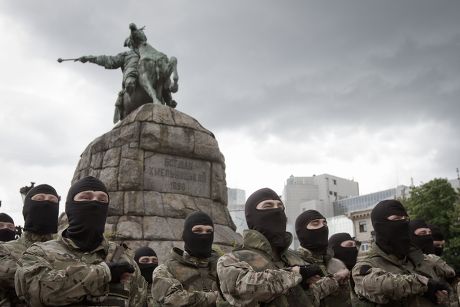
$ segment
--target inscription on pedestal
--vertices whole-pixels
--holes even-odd
[[[186,194],[191,196],[210,197],[211,163],[199,160],[185,158],[161,154],[156,154],[146,158],[144,162],[145,167],[144,178],[144,189],[153,191]]]

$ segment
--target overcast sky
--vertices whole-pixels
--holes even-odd
[[[285,181],[290,175],[303,176],[326,173],[358,181],[362,194],[410,183],[410,177],[417,184],[439,177],[454,179],[460,162],[460,2],[424,0],[279,1],[275,0],[139,1],[0,1],[0,27],[2,31],[2,46],[0,86],[0,198],[3,202],[2,209],[20,221],[21,203],[18,189],[30,181],[53,184],[64,199],[81,153],[91,141],[112,128],[113,107],[121,82],[121,70],[108,70],[96,65],[69,62],[58,64],[55,59],[102,54],[114,55],[124,50],[123,41],[129,34],[128,23],[143,25],[150,44],[168,55],[178,57],[179,91],[175,96],[179,110],[194,117],[215,134],[226,160],[228,187],[245,189],[248,195],[260,187],[269,186],[281,194]]]

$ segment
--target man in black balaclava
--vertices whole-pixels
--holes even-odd
[[[26,250],[33,244],[39,242],[44,242],[52,239],[57,230],[57,223],[59,208],[59,197],[54,188],[46,184],[42,184],[34,187],[26,194],[23,207],[24,225],[24,232],[20,238],[0,245],[0,275],[1,277],[0,284],[4,285],[4,291],[0,291],[0,302],[7,302],[14,306],[25,303],[18,298],[15,291],[14,278],[17,269],[18,261]]]
[[[325,255],[327,251],[328,245],[328,237],[329,231],[325,217],[315,210],[307,210],[298,216],[295,223],[295,227],[298,238],[301,246],[305,249],[311,251],[314,255],[321,256]]]
[[[349,233],[338,233],[333,235],[329,239],[329,246],[332,250],[335,258],[339,259],[346,265],[347,269],[351,270],[356,263],[357,259],[358,251],[356,243],[352,238]]]
[[[245,214],[248,227],[261,233],[267,238],[273,248],[280,250],[287,248],[290,243],[286,236],[286,230],[287,218],[284,211],[284,207],[278,195],[273,190],[266,188],[254,192],[247,200],[245,207]]]
[[[428,225],[432,232],[433,241],[434,249],[434,254],[438,256],[442,256],[444,247],[446,242],[443,234],[441,230],[438,226],[431,224],[432,225]]]
[[[434,250],[433,239],[432,235],[431,230],[425,222],[424,220],[418,219],[416,220],[412,220],[409,222],[410,234],[412,242],[415,246],[422,250],[423,254],[434,254]]]
[[[0,243],[10,241],[15,239],[16,231],[16,230],[13,219],[7,214],[5,213],[0,213]]]
[[[350,272],[342,262],[332,257],[332,250],[328,250],[328,237],[329,231],[326,219],[322,214],[315,210],[308,210],[301,213],[297,218],[295,224],[296,233],[301,246],[297,251],[303,260],[309,263],[318,265],[321,269],[321,276],[327,276],[320,279],[320,275],[316,276],[316,283],[318,287],[323,292],[320,296],[322,297],[321,304],[325,306],[351,306],[348,283]]]
[[[189,214],[185,220],[182,237],[184,241],[184,250],[177,248],[173,248],[168,259],[161,265],[156,268],[153,274],[152,292],[152,296],[155,303],[161,306],[170,304],[176,306],[187,306],[191,305],[200,306],[215,306],[219,296],[218,291],[216,267],[218,256],[212,249],[212,245],[214,236],[214,225],[211,219],[206,213],[197,211]]]
[[[158,265],[158,259],[156,254],[154,250],[148,246],[144,246],[137,249],[135,252],[134,260],[135,260],[139,267],[142,275],[148,284],[152,284],[152,274],[154,270]]]
[[[134,259],[140,269],[142,275],[147,283],[147,289],[151,289],[152,279],[152,275],[154,270],[158,265],[158,259],[156,254],[154,250],[148,246],[144,246],[139,248],[135,251]],[[148,291],[147,296],[147,300],[143,306],[146,307],[151,307],[155,306],[152,295],[151,296],[151,291]]]
[[[408,255],[411,241],[410,239],[409,220],[407,212],[400,202],[395,200],[384,200],[377,205],[371,212],[371,220],[375,233],[377,246],[388,254],[392,254],[401,259]]]
[[[455,272],[451,269],[446,270],[437,263],[431,262],[418,248],[410,246],[410,231],[408,214],[402,204],[396,200],[385,200],[378,203],[371,212],[371,221],[375,230],[376,242],[364,259],[359,260],[353,269],[352,276],[355,284],[354,291],[363,299],[384,306],[434,306],[435,304],[447,302],[449,285],[442,279],[451,276],[455,276]],[[443,276],[437,275],[442,271]]]
[[[244,231],[243,238],[243,244],[232,252],[221,257],[217,268],[222,291],[226,299],[231,305],[244,306],[308,306],[312,301],[308,295],[305,288],[309,286],[308,279],[317,274],[320,269],[316,266],[311,266],[288,248],[292,241],[292,235],[286,231],[287,219],[284,206],[277,193],[267,187],[253,193],[247,200],[245,206],[246,221],[249,229]]]
[[[99,180],[93,177],[86,177],[85,180],[78,181],[71,186],[67,195],[65,211],[68,219],[69,226],[62,233],[63,237],[71,239],[74,244],[82,251],[87,252],[91,251],[98,247],[104,239],[103,235],[109,206],[109,198],[107,190],[104,184]]]
[[[138,267],[124,246],[106,240],[103,235],[109,204],[109,197],[106,187],[99,179],[92,177],[85,177],[73,183],[68,192],[65,211],[69,221],[69,225],[57,239],[36,245],[29,249],[20,261],[16,276],[16,290],[19,296],[28,301],[31,306],[80,305],[91,306],[95,305],[134,306],[140,306],[145,302],[147,289]]]

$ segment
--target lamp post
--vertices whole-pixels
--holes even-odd
[[[26,185],[26,186],[20,188],[19,192],[20,192],[22,199],[23,203],[25,199],[25,197],[30,190],[35,186],[35,182],[31,182],[31,185],[29,186]]]

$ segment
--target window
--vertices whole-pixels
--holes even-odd
[[[337,185],[337,183],[336,179],[333,179],[333,184],[336,185]]]
[[[328,192],[330,193],[328,194],[333,195],[333,192],[331,191]]]
[[[359,231],[360,233],[365,232],[367,232],[367,225],[366,221],[360,221],[359,224]]]

